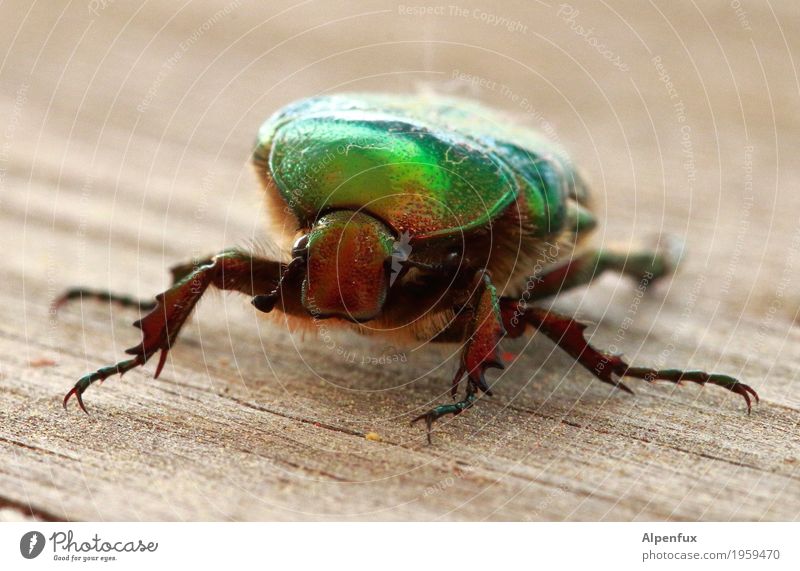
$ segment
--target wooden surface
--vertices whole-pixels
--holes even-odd
[[[375,519],[472,520],[796,520],[800,514],[800,330],[795,326],[800,302],[800,163],[798,159],[800,28],[795,1],[747,2],[738,13],[729,2],[574,2],[571,10],[550,2],[462,5],[467,14],[412,15],[396,3],[248,2],[198,2],[2,2],[0,79],[0,232],[4,251],[0,280],[0,515],[3,519],[136,520],[328,520]],[[61,398],[80,375],[116,360],[139,339],[133,312],[96,303],[70,306],[56,318],[48,312],[49,301],[67,285],[94,286],[147,297],[165,288],[168,265],[235,244],[266,243],[258,186],[247,159],[259,123],[280,104],[326,91],[420,89],[473,97],[516,114],[521,123],[547,131],[571,152],[593,182],[602,223],[596,241],[638,244],[667,231],[685,240],[688,256],[679,275],[638,297],[636,285],[611,275],[559,298],[556,306],[597,324],[593,342],[623,351],[636,363],[706,368],[737,375],[755,387],[763,399],[748,418],[741,399],[716,388],[635,385],[636,397],[611,391],[541,339],[506,344],[519,357],[475,410],[440,425],[431,447],[409,419],[446,398],[457,348],[395,347],[345,335],[323,341],[287,335],[285,327],[260,319],[241,295],[210,295],[185,330],[160,379],[152,380],[153,364],[86,392],[90,416],[61,408]],[[389,364],[362,363],[363,356],[399,355]]]

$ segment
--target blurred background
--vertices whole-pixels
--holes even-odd
[[[382,1],[348,2],[131,2],[94,0],[71,2],[3,2],[0,6],[0,225],[3,247],[0,335],[1,431],[10,445],[0,478],[8,518],[103,519],[795,519],[800,512],[797,476],[798,341],[800,217],[798,134],[800,21],[793,1],[549,2],[410,4]],[[378,366],[352,363],[376,352],[363,339],[336,338],[338,356],[311,338],[304,343],[258,320],[243,297],[226,295],[204,304],[173,352],[163,379],[152,381],[152,367],[89,389],[90,419],[60,408],[61,397],[82,373],[115,361],[139,337],[131,313],[99,304],[67,309],[57,321],[48,311],[49,300],[70,284],[107,288],[146,298],[165,288],[169,265],[233,245],[267,240],[258,184],[249,161],[258,125],[276,109],[298,98],[339,91],[432,92],[471,98],[507,112],[566,148],[591,182],[600,222],[596,243],[638,246],[668,232],[685,242],[688,253],[678,276],[638,302],[634,284],[607,275],[593,288],[564,295],[558,306],[597,324],[596,343],[614,346],[639,362],[724,370],[748,380],[767,400],[748,419],[739,400],[718,389],[644,387],[635,398],[612,393],[542,342],[513,346],[522,356],[504,375],[493,401],[445,425],[430,449],[408,418],[445,398],[455,363],[452,355],[416,350],[405,360]],[[713,491],[698,488],[697,476],[716,483]],[[382,444],[362,438],[374,431]]]

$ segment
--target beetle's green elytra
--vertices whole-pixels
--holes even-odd
[[[261,127],[255,155],[257,164],[273,179],[283,199],[301,222],[308,223],[324,211],[336,209],[363,209],[390,223],[398,233],[408,232],[416,242],[476,230],[498,217],[517,199],[526,208],[530,223],[540,237],[559,233],[565,225],[567,202],[583,192],[571,163],[547,140],[532,134],[522,136],[509,126],[508,120],[481,106],[450,99],[426,99],[372,95],[344,95],[315,98],[294,104],[274,115]]]
[[[173,285],[150,302],[87,288],[72,288],[57,300],[57,305],[79,297],[93,297],[151,311],[134,324],[143,331],[142,343],[127,350],[130,358],[81,377],[64,399],[64,406],[73,395],[85,412],[82,394],[93,383],[145,364],[155,353],[161,353],[154,375],[160,375],[166,356],[195,305],[209,287],[244,293],[259,312],[282,317],[274,323],[312,329],[317,319],[361,333],[389,337],[396,343],[461,343],[459,365],[449,387],[454,398],[463,384],[463,398],[415,416],[413,422],[424,420],[430,436],[434,420],[471,409],[482,394],[489,396],[502,375],[490,381],[485,374],[490,368],[504,369],[499,342],[535,330],[544,334],[600,380],[630,393],[620,378],[715,384],[743,397],[749,409],[758,396],[752,388],[725,374],[631,366],[619,356],[599,351],[584,339],[585,324],[538,305],[564,290],[587,284],[608,269],[650,283],[672,272],[678,255],[669,247],[629,252],[591,247],[588,239],[597,222],[591,208],[589,188],[563,150],[516,119],[471,101],[425,96],[370,94],[344,94],[315,97],[292,103],[271,116],[260,128],[253,157],[273,224],[271,236],[285,248],[285,260],[266,259],[238,248],[172,268]]]

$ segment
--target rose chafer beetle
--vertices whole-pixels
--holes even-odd
[[[429,441],[432,422],[445,415],[456,415],[473,406],[480,393],[493,394],[485,375],[488,368],[504,368],[499,345],[504,337],[517,338],[527,330],[539,330],[602,381],[631,393],[620,379],[626,377],[655,381],[711,383],[743,396],[749,410],[756,391],[728,375],[631,366],[619,356],[594,349],[584,338],[584,325],[572,318],[535,305],[565,289],[586,284],[607,269],[650,282],[671,272],[675,261],[668,248],[630,252],[590,248],[586,240],[596,222],[590,208],[588,189],[567,156],[539,134],[515,125],[512,119],[465,100],[370,94],[319,96],[296,102],[275,113],[260,129],[253,161],[262,183],[275,234],[290,252],[285,261],[265,259],[239,249],[226,250],[197,263],[179,265],[172,269],[173,285],[150,304],[104,292],[78,288],[67,291],[56,303],[85,295],[151,310],[134,324],[143,331],[143,342],[127,350],[131,358],[82,377],[64,399],[64,406],[74,394],[85,412],[82,395],[92,383],[139,367],[160,351],[155,377],[161,372],[168,352],[199,299],[209,287],[245,293],[260,312],[288,315],[297,327],[320,318],[368,334],[463,344],[460,363],[450,388],[454,402],[440,405],[414,419],[427,423]],[[463,398],[455,400],[463,382]]]

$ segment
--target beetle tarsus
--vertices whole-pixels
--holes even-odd
[[[759,397],[756,391],[749,386],[728,375],[712,373],[696,370],[684,371],[676,369],[668,369],[660,370],[643,367],[629,367],[625,366],[624,370],[621,369],[619,374],[626,376],[643,379],[649,382],[662,381],[667,381],[679,384],[684,381],[694,382],[700,384],[715,384],[743,397],[746,403],[748,414],[751,414],[752,404],[751,396],[758,403]]]
[[[149,311],[155,307],[155,302],[142,300],[125,295],[117,294],[103,290],[97,290],[77,287],[79,288],[71,288],[67,290],[52,302],[52,310],[57,311],[70,301],[78,299],[82,300],[87,299],[91,299],[99,301],[104,301],[116,304],[122,307],[138,309],[142,311]]]
[[[144,363],[138,358],[134,358],[109,366],[101,368],[94,372],[86,375],[79,379],[74,386],[65,396],[63,402],[65,410],[71,397],[75,396],[81,409],[88,415],[88,412],[82,399],[82,395],[91,384],[98,381],[102,381],[111,376],[118,374],[122,376],[128,371]]]
[[[429,445],[432,444],[432,427],[434,422],[443,416],[450,414],[456,416],[462,412],[472,407],[477,399],[475,389],[469,383],[467,394],[463,400],[450,404],[440,405],[415,418],[411,422],[412,425],[421,420],[424,420],[427,428],[427,441]]]

